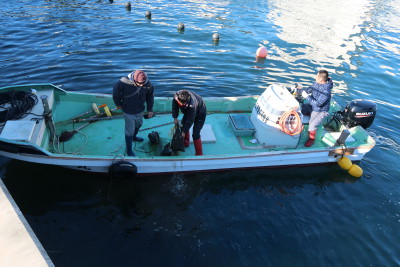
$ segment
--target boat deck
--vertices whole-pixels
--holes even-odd
[[[308,149],[303,145],[307,139],[307,124],[300,135],[298,144],[294,147],[283,147],[279,146],[273,147],[264,146],[259,143],[252,143],[254,135],[244,136],[236,136],[229,121],[228,113],[208,114],[202,131],[203,151],[204,155],[214,155],[218,156],[251,154],[259,152],[286,150],[297,150]],[[80,155],[115,156],[125,154],[124,126],[124,122],[123,118],[116,118],[109,120],[97,121],[84,128],[73,136],[69,141],[60,143],[57,149],[61,153]],[[163,146],[167,144],[172,139],[173,120],[170,114],[161,114],[149,119],[144,119],[141,129],[138,135],[144,138],[144,142],[134,142],[134,152],[137,156],[142,158],[159,156]],[[324,149],[330,146],[322,141],[322,135],[326,134],[323,130],[319,130],[313,149],[319,148]],[[147,135],[153,131],[157,131],[160,137],[161,142],[161,146],[155,145],[151,146]],[[185,152],[179,152],[178,156],[193,156],[195,153],[193,143],[185,149]],[[58,131],[77,129],[83,123],[76,123],[62,126],[57,128]],[[250,117],[250,113],[243,113],[246,115]],[[356,138],[352,143],[357,143]]]

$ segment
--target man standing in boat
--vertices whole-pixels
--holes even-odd
[[[331,95],[331,91],[333,87],[333,83],[329,75],[328,71],[324,70],[319,70],[316,77],[316,82],[311,86],[302,90],[302,96],[308,103],[302,105],[302,113],[305,115],[310,115],[309,127],[308,129],[309,135],[309,139],[306,141],[305,146],[308,147],[312,146],[314,143],[318,126],[322,123],[323,119],[330,113],[328,113],[330,105]],[[297,89],[303,89],[302,85],[298,85]]]
[[[145,106],[146,103],[148,115],[149,118],[153,117],[154,91],[153,86],[145,72],[141,70],[137,70],[129,74],[128,77],[123,77],[113,86],[113,99],[116,106],[121,108],[123,112],[125,123],[125,137],[127,156],[135,156],[132,149],[132,141],[142,142],[144,139],[136,135],[142,125]]]
[[[184,138],[184,143],[185,147],[189,147],[189,130],[193,124],[193,131],[192,135],[193,141],[195,148],[195,155],[198,156],[203,155],[202,148],[202,144],[201,139],[200,132],[204,124],[206,117],[206,107],[205,103],[201,97],[197,94],[193,92],[186,90],[181,90],[176,93],[172,102],[172,115],[175,125],[179,123],[178,119],[179,112],[179,108],[184,115],[182,121],[182,135]]]

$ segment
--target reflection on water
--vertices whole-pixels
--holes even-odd
[[[14,9],[8,5],[9,13],[2,11],[5,16],[9,15],[29,21],[23,24],[15,19],[12,23],[22,32],[6,31],[0,38],[8,45],[1,46],[5,59],[2,63],[5,68],[13,67],[14,72],[6,73],[8,80],[46,82],[66,86],[66,90],[80,90],[110,93],[115,80],[136,68],[141,68],[147,71],[158,89],[158,95],[165,96],[178,87],[186,87],[202,94],[223,95],[240,95],[259,94],[272,82],[313,82],[316,69],[323,67],[336,74],[334,93],[344,93],[348,88],[344,78],[354,72],[361,63],[355,60],[363,50],[361,41],[366,40],[363,31],[369,31],[369,22],[376,4],[370,0],[322,2],[317,4],[310,0],[298,2],[270,1],[266,4],[262,1],[184,1],[176,3],[161,1],[154,1],[150,3],[134,2],[131,11],[125,11],[124,3],[118,2],[111,4],[106,1],[87,1],[67,2],[63,1],[37,2],[25,1],[23,7]],[[270,52],[267,60],[254,60],[255,51],[262,43]],[[221,39],[217,46],[212,43],[211,34],[219,31]],[[184,34],[177,33],[176,27],[179,22],[185,23],[186,27]],[[146,20],[143,13],[147,10],[153,10],[152,20]],[[21,42],[28,32],[32,40],[28,45]],[[395,75],[397,71],[386,64],[388,74]],[[15,57],[25,51],[32,51],[28,57]],[[18,47],[9,46],[17,41],[22,44]],[[391,43],[383,41],[387,47]]]
[[[353,68],[358,67],[352,65],[350,52],[355,51],[361,44],[362,37],[360,34],[361,30],[360,25],[369,19],[369,15],[372,5],[371,0],[361,0],[349,1],[345,0],[335,1],[322,1],[316,2],[312,0],[290,2],[277,0],[269,1],[272,10],[269,14],[268,18],[274,20],[275,24],[280,27],[278,35],[281,40],[291,43],[302,45],[296,52],[292,51],[278,50],[279,55],[294,63],[299,60],[304,59],[310,60],[318,66],[328,67],[331,69],[338,67],[343,63],[349,64]]]

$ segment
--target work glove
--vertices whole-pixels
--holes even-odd
[[[307,93],[304,91],[303,90],[301,94],[303,98],[307,98],[308,97],[308,93]]]

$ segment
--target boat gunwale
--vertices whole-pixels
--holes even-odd
[[[375,145],[362,145],[364,146],[351,147],[353,146],[348,146],[344,149],[342,147],[322,148],[318,150],[313,149],[313,150],[308,149],[296,150],[296,152],[287,151],[289,150],[259,152],[247,154],[231,154],[233,155],[225,154],[221,155],[191,156],[158,156],[145,158],[139,157],[123,156],[124,159],[137,162],[142,161],[183,161],[213,160],[247,158],[272,157],[273,156],[288,155],[307,154],[316,153],[333,152],[338,150],[349,150],[372,149]],[[16,154],[27,157],[42,158],[58,160],[62,159],[69,160],[78,160],[101,161],[108,161],[113,160],[117,158],[121,158],[123,157],[119,155],[111,156],[104,156],[100,157],[96,156],[81,155],[57,154],[52,153],[47,155],[43,155],[23,153],[15,153],[9,152],[2,150],[1,152]]]

